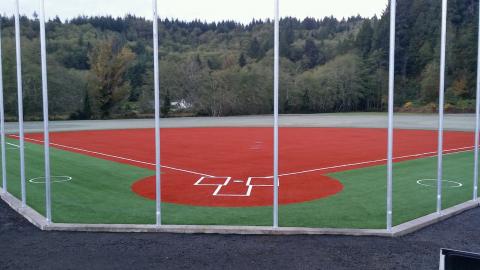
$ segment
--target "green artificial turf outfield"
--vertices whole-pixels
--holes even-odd
[[[140,179],[154,174],[154,171],[52,148],[51,153],[52,175],[67,175],[73,177],[73,181],[52,184],[53,221],[59,223],[153,224],[155,220],[155,202],[136,195],[130,188],[131,184]],[[386,182],[386,166],[376,166],[330,174],[344,184],[344,190],[335,196],[310,202],[281,206],[279,216],[281,226],[295,226],[341,228],[385,228]],[[425,178],[436,178],[436,157],[396,163],[394,167],[394,223],[399,224],[436,211],[436,188],[420,186],[415,181]],[[164,224],[259,225],[268,226],[272,224],[272,207],[231,208],[196,207],[163,203],[162,215]],[[459,181],[465,185],[461,188],[445,188],[443,200],[446,208],[471,199],[473,174],[473,153],[467,152],[444,156],[444,179]],[[26,143],[26,179],[42,176],[44,171],[43,156],[43,146]],[[8,191],[20,199],[19,150],[8,146],[7,154]],[[27,203],[39,212],[44,215],[44,185],[27,183]],[[9,139],[10,144],[19,142]]]

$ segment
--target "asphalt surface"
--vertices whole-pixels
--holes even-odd
[[[0,201],[0,269],[330,269],[438,269],[439,249],[444,247],[480,253],[480,209],[475,209],[410,235],[399,238],[316,236],[253,236],[217,235],[94,233],[45,232],[39,230],[12,210],[4,203]]]
[[[287,115],[281,115],[279,123],[281,127],[328,127],[351,128],[387,128],[387,114],[383,113],[338,113],[334,114]],[[210,117],[195,117],[173,118],[161,119],[161,128],[169,128],[208,127],[273,127],[273,117],[270,115],[261,115],[259,116]],[[50,131],[100,130],[113,129],[154,128],[154,119],[122,119],[120,120],[89,120],[67,121],[50,121]],[[400,129],[415,129],[436,130],[438,127],[438,114],[420,114],[396,113],[394,119],[394,127]],[[444,120],[445,130],[473,131],[475,127],[475,114],[446,114]],[[43,122],[25,122],[25,132],[43,132]],[[7,133],[18,133],[18,123],[10,122],[5,124]]]

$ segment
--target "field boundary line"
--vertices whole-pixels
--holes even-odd
[[[148,162],[144,161],[141,161],[129,158],[113,155],[84,149],[76,147],[68,146],[60,144],[54,143],[50,143],[50,145],[55,146],[62,148],[74,150],[87,153],[103,156],[121,160],[128,161],[141,164],[152,166],[155,166],[155,163]],[[183,169],[173,167],[164,165],[161,165],[161,167],[172,170],[179,171],[196,175],[204,176],[209,177],[216,177],[214,176],[194,171]],[[42,143],[45,141],[25,137],[25,140]],[[18,138],[18,136],[14,135],[11,136],[14,137]]]
[[[19,145],[7,142],[4,143],[11,146],[12,146],[16,148],[20,148],[20,146]]]
[[[342,168],[375,163],[385,162],[388,159],[384,158],[384,159],[373,160],[348,164],[338,165],[333,166],[314,169],[296,172],[286,173],[278,175],[280,176],[288,176],[301,174],[314,172],[332,169]],[[472,151],[476,146],[470,146],[468,147],[463,147],[459,148],[449,149],[443,151],[444,155],[457,154],[457,153],[468,152]],[[397,157],[392,158],[395,160],[410,158],[415,157],[423,157],[428,158],[437,156],[437,152],[427,152],[425,153],[415,154]],[[471,150],[465,150],[469,148]],[[452,151],[454,153],[448,153]],[[268,177],[273,177],[272,175]]]
[[[285,173],[279,174],[279,177],[282,177],[296,175],[322,171],[333,169],[344,168],[362,165],[385,162],[388,159],[384,158],[380,159],[354,163],[338,165],[313,169],[295,172]],[[151,166],[155,166],[155,163],[147,162],[109,154],[84,149],[55,143],[50,143],[52,146],[56,146],[67,149],[70,149],[82,152],[98,155],[132,162]],[[395,160],[399,160],[416,157],[420,157],[429,158],[437,156],[437,152],[435,151],[408,155],[392,158]],[[443,151],[444,155],[448,155],[461,153],[468,152],[472,151],[476,146],[467,146],[465,147],[447,149]],[[196,175],[215,178],[216,176],[206,174],[190,170],[184,169],[163,165],[160,166],[163,168],[188,173]],[[25,137],[25,140],[42,143],[44,142],[42,140],[34,139]],[[16,135],[11,135],[11,137],[20,138]],[[273,176],[267,176],[264,178],[273,178]]]

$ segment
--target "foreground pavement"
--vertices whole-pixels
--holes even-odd
[[[42,232],[22,218],[4,203],[0,201],[0,269],[7,269],[438,269],[439,250],[443,247],[476,252],[480,252],[480,208],[472,210],[451,219],[410,235],[399,238],[316,236],[253,236],[217,235],[148,234]]]

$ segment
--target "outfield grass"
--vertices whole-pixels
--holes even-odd
[[[67,175],[73,177],[73,181],[52,184],[53,221],[59,223],[149,224],[155,223],[155,202],[139,196],[130,191],[131,184],[142,178],[154,175],[154,171],[52,148],[51,153],[52,175]],[[280,206],[280,226],[294,226],[344,228],[385,228],[386,188],[386,169],[384,165],[329,174],[343,183],[345,189],[340,193],[328,198],[304,203]],[[402,162],[394,164],[394,223],[399,224],[433,212],[436,208],[436,188],[421,186],[415,182],[419,179],[436,177],[436,165],[437,159],[434,157]],[[272,207],[230,208],[196,207],[163,203],[163,222],[167,224],[230,225],[263,225],[267,226],[272,224]],[[444,171],[445,179],[461,182],[464,186],[460,188],[444,188],[443,202],[446,208],[471,199],[473,174],[473,152],[466,152],[444,156]],[[43,176],[43,146],[26,143],[26,179]],[[19,150],[8,146],[7,154],[8,191],[20,199]],[[27,183],[27,203],[43,215],[45,211],[44,185]],[[16,144],[16,140],[8,139],[8,142]]]
[[[296,205],[282,206],[281,211],[281,219],[284,225],[292,226],[362,228],[386,228],[386,166],[375,166],[366,168],[335,173],[329,175],[340,180],[344,186],[344,191],[327,199]],[[394,164],[393,209],[393,218],[394,226],[436,211],[436,201],[437,191],[436,187],[426,187],[417,184],[417,180],[422,179],[436,178],[437,170],[437,158],[433,157],[402,162]],[[444,179],[454,180],[463,183],[463,188],[443,188],[443,207],[450,207],[472,199],[473,185],[473,152],[466,152],[444,156]]]

